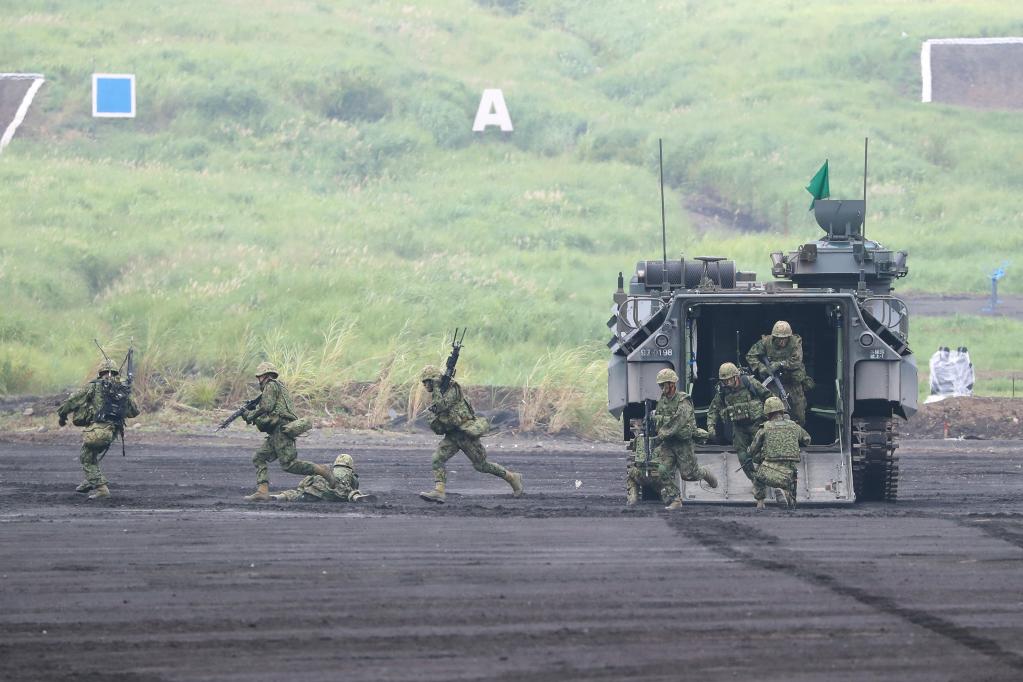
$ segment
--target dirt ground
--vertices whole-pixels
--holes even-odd
[[[91,503],[72,491],[81,477],[72,443],[0,442],[0,680],[427,680],[708,679],[863,680],[1021,679],[1023,666],[1023,455],[1015,442],[921,441],[903,443],[901,502],[754,512],[751,506],[692,505],[671,515],[652,503],[623,507],[621,449],[606,444],[497,437],[488,441],[492,459],[524,473],[528,495],[515,500],[502,480],[477,474],[460,455],[451,462],[448,504],[431,506],[415,495],[429,485],[429,437],[358,434],[309,439],[302,454],[324,462],[343,449],[355,455],[364,488],[382,496],[376,505],[246,504],[240,498],[253,487],[252,438],[146,440],[103,460],[114,498]],[[274,488],[298,479],[272,469]]]

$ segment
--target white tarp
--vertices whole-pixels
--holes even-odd
[[[960,347],[953,351],[946,347],[941,347],[932,356],[929,363],[930,373],[930,395],[927,402],[932,402],[946,397],[959,396],[971,396],[974,386],[975,374],[973,365],[966,347]]]

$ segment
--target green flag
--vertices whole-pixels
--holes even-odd
[[[806,190],[813,196],[813,200],[810,205],[809,210],[813,209],[816,200],[830,197],[828,163],[827,159],[821,167],[806,186]]]

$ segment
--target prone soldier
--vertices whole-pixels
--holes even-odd
[[[255,425],[259,431],[266,434],[266,438],[254,455],[252,460],[257,472],[257,490],[244,498],[249,501],[266,501],[270,499],[269,486],[268,463],[277,459],[285,472],[307,476],[319,475],[333,485],[333,475],[330,467],[297,459],[296,438],[310,429],[312,425],[305,419],[298,419],[293,410],[289,393],[283,383],[278,380],[279,373],[274,365],[264,361],[257,368],[255,373],[260,385],[261,393],[254,406],[243,410],[240,415],[246,423]]]
[[[755,435],[750,447],[750,452],[754,462],[758,464],[754,476],[754,495],[757,510],[765,508],[766,487],[770,486],[781,492],[782,500],[788,508],[794,509],[796,505],[797,468],[800,460],[800,446],[810,444],[810,436],[801,426],[788,418],[780,398],[773,396],[764,401],[764,410],[767,420]]]
[[[651,440],[658,463],[658,470],[661,486],[661,494],[667,510],[676,510],[682,507],[681,493],[675,479],[676,471],[684,481],[706,481],[711,488],[717,488],[717,480],[709,470],[698,465],[695,455],[694,440],[705,440],[708,433],[697,426],[693,404],[688,395],[677,388],[678,376],[672,369],[664,368],[657,373],[656,381],[663,393],[657,403],[655,415],[656,436]]]
[[[75,426],[85,427],[80,455],[80,462],[85,474],[85,480],[75,488],[77,493],[88,493],[89,500],[110,497],[108,482],[100,470],[99,463],[119,433],[123,436],[124,419],[138,416],[139,408],[131,394],[130,386],[121,382],[117,365],[106,358],[99,367],[96,378],[74,393],[58,407],[59,426],[65,426],[70,415]]]
[[[719,367],[719,381],[717,389],[708,409],[707,420],[707,428],[710,440],[716,439],[718,419],[732,426],[732,444],[745,474],[752,482],[753,472],[748,449],[753,437],[763,418],[763,401],[773,394],[754,378],[741,374],[737,366],[727,361]]]
[[[333,484],[321,475],[306,476],[295,489],[275,493],[270,496],[275,501],[291,502],[295,501],[314,502],[324,501],[335,502],[376,502],[376,496],[361,492],[359,488],[359,477],[355,470],[353,458],[347,454],[339,454],[332,464]]]
[[[787,321],[779,320],[774,325],[770,335],[765,335],[751,347],[746,356],[747,363],[762,381],[766,381],[772,373],[779,379],[788,397],[788,402],[792,417],[800,426],[805,426],[806,400],[805,391],[813,388],[814,384],[813,379],[807,375],[803,361],[801,337],[793,333],[790,325]]]

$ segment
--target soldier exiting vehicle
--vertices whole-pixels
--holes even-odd
[[[765,508],[766,487],[770,486],[781,492],[780,502],[784,502],[788,508],[794,509],[796,505],[797,468],[800,460],[800,446],[810,444],[810,436],[802,427],[788,418],[780,398],[773,396],[765,400],[764,409],[767,420],[755,435],[750,447],[750,453],[757,466],[754,476],[754,494],[757,509]]]
[[[295,501],[310,502],[326,501],[331,502],[372,502],[377,500],[374,495],[362,493],[359,488],[359,478],[354,468],[354,461],[349,454],[339,454],[332,465],[333,484],[321,475],[308,476],[301,481],[296,489],[275,493],[270,496],[275,501],[291,502]]]
[[[676,510],[682,507],[681,494],[676,480],[676,472],[685,481],[705,480],[711,488],[717,488],[717,480],[710,471],[698,465],[695,455],[694,440],[705,440],[708,433],[697,426],[692,402],[687,394],[677,389],[678,376],[672,369],[661,369],[655,379],[662,392],[655,411],[655,436],[651,441],[658,464],[662,500],[667,504],[666,509]]]
[[[80,462],[85,473],[85,480],[76,488],[76,492],[88,494],[89,500],[110,497],[107,481],[100,470],[99,463],[110,447],[117,435],[123,435],[124,420],[138,416],[139,410],[128,386],[121,382],[117,365],[105,358],[98,369],[97,378],[78,390],[58,407],[59,425],[65,426],[70,414],[74,425],[85,427],[80,456]]]
[[[773,373],[780,381],[788,397],[788,406],[793,419],[801,426],[805,426],[806,400],[805,391],[813,389],[814,381],[807,375],[803,361],[801,337],[794,334],[788,322],[780,320],[773,325],[771,335],[764,336],[751,347],[746,356],[748,364],[762,381],[766,381]]]
[[[259,431],[266,434],[266,439],[254,455],[252,460],[257,470],[257,491],[244,498],[249,501],[265,501],[270,499],[269,488],[268,463],[278,459],[282,469],[289,473],[307,476],[320,475],[333,485],[333,475],[330,467],[297,459],[296,437],[312,428],[308,420],[297,418],[292,408],[290,396],[283,383],[278,380],[279,373],[273,364],[264,361],[258,366],[255,374],[259,381],[261,393],[253,408],[244,409],[240,415],[246,423],[255,425]]]
[[[726,424],[730,424],[732,429],[732,444],[745,474],[752,482],[753,478],[753,470],[748,451],[749,446],[756,431],[763,419],[763,401],[773,394],[753,377],[742,375],[735,364],[727,362],[719,367],[719,381],[716,392],[708,408],[707,425],[710,441],[717,437],[717,424],[719,419]]]
[[[444,436],[431,460],[436,489],[420,493],[420,497],[425,500],[440,503],[445,501],[447,480],[445,463],[459,451],[464,452],[477,471],[500,477],[510,484],[515,498],[523,493],[522,478],[520,474],[511,472],[498,464],[488,461],[486,450],[480,439],[489,429],[489,424],[485,418],[477,417],[458,383],[448,377],[437,367],[428,364],[421,372],[421,381],[433,400],[429,409],[429,424],[434,433]]]

